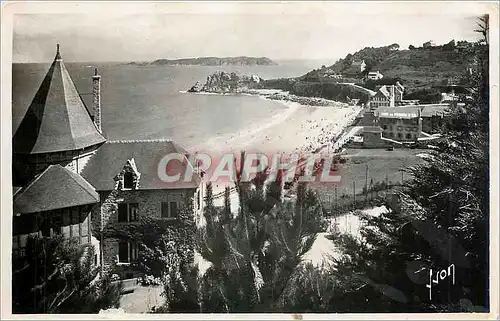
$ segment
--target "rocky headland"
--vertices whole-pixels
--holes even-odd
[[[229,94],[246,94],[262,96],[267,99],[294,102],[302,105],[315,106],[333,106],[340,107],[347,106],[347,104],[323,98],[302,96],[296,95],[284,90],[269,88],[265,85],[265,80],[256,75],[245,75],[220,71],[208,76],[205,83],[196,82],[187,92],[194,93],[206,93]]]
[[[259,83],[263,81],[263,79],[256,75],[248,75],[238,74],[234,72],[229,73],[229,72],[220,71],[208,76],[204,85],[202,85],[197,81],[187,92],[202,92],[226,94],[229,93],[250,93],[250,89],[256,88]]]

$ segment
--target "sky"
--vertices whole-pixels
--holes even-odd
[[[275,60],[294,59],[337,59],[366,47],[376,47],[397,43],[405,50],[411,44],[419,46],[431,39],[438,44],[446,43],[452,40],[477,40],[478,34],[474,32],[478,14],[473,10],[461,10],[459,5],[434,7],[430,4],[424,8],[420,5],[417,11],[409,5],[402,6],[375,4],[318,3],[305,7],[303,3],[255,3],[244,6],[228,3],[209,6],[205,4],[193,3],[177,6],[172,3],[125,5],[117,2],[104,5],[90,5],[74,10],[27,10],[13,17],[13,62],[49,62],[54,58],[56,43],[60,43],[64,61],[148,61],[160,58],[172,59],[208,56],[245,56],[268,57]]]

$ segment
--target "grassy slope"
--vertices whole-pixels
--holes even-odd
[[[361,60],[365,60],[369,69],[374,71],[379,70],[385,77],[400,78],[409,92],[420,89],[442,84],[446,82],[449,78],[457,78],[466,73],[467,68],[472,61],[472,49],[451,50],[441,47],[436,47],[428,49],[420,48],[412,50],[400,50],[392,51],[385,47],[378,48],[365,48],[357,52],[352,55],[340,60],[328,68],[340,72],[345,70],[351,59]]]
[[[414,90],[424,87],[428,87],[446,82],[450,78],[457,78],[466,73],[467,67],[471,61],[471,57],[466,51],[446,51],[438,49],[418,49],[416,50],[404,50],[393,53],[372,68],[374,70],[380,70],[384,75],[392,78],[399,77],[409,89]]]

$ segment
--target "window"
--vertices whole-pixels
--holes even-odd
[[[122,203],[118,204],[118,222],[134,222],[138,220],[138,203]]]
[[[62,212],[58,211],[55,216],[51,218],[51,223],[52,233],[55,234],[61,234],[62,232],[62,228],[61,230],[62,224],[62,220],[61,213]]]
[[[397,129],[398,131],[402,131],[402,127],[400,126],[398,126]]]
[[[161,217],[164,218],[176,218],[178,215],[178,202],[174,201],[169,201],[171,202],[162,202],[161,205]]]
[[[412,135],[408,133],[407,135],[406,133],[406,137],[407,139],[411,139],[412,137]]]
[[[40,229],[43,237],[50,237],[50,225],[48,221],[49,220],[44,220],[41,225],[41,227]]]
[[[387,125],[383,125],[383,129],[386,130],[387,130]]]
[[[123,241],[119,241],[118,258],[118,262],[121,263],[130,263],[137,259],[138,257],[138,247],[136,243],[134,243]]]
[[[411,131],[411,128],[410,127],[406,127],[406,131]]]
[[[400,140],[402,138],[402,134],[400,133],[398,133],[397,136]]]
[[[133,187],[133,174],[131,172],[127,172],[124,174],[123,183],[123,188],[126,189],[132,189]]]
[[[170,213],[170,217],[177,217],[178,215],[178,209],[177,202],[169,202]]]
[[[43,217],[41,218],[41,222],[39,223],[40,229],[42,236],[47,237],[53,236],[54,235],[61,234],[61,227],[62,223],[61,222],[62,220],[60,216],[61,211],[56,211],[52,213],[53,217]]]
[[[417,127],[413,127],[413,131],[417,132],[418,130],[418,128]]]

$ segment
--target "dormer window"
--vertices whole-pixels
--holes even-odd
[[[132,189],[133,187],[133,174],[130,172],[126,172],[125,174],[124,172],[123,183],[123,188],[126,189]]]

